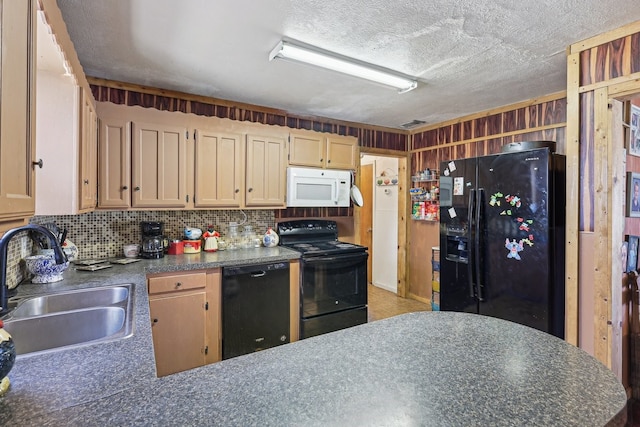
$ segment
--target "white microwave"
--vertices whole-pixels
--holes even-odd
[[[313,168],[287,167],[287,207],[346,207],[350,206],[351,171],[345,170],[332,170]]]

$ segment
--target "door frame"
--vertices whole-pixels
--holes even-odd
[[[407,244],[408,224],[407,219],[411,207],[407,204],[408,196],[408,183],[410,183],[409,156],[409,152],[400,152],[393,150],[380,149],[365,147],[360,147],[360,154],[367,155],[398,158],[398,232],[397,239],[398,243],[397,274],[397,295],[406,299],[408,282],[407,278],[408,268]],[[360,243],[360,208],[354,207],[354,228],[356,241]],[[358,157],[356,180],[356,185],[360,186],[360,162]]]

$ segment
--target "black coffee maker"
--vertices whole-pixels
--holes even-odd
[[[152,259],[163,258],[167,240],[167,238],[163,235],[164,231],[164,223],[156,221],[143,221],[140,223],[142,238],[140,254],[142,258]]]

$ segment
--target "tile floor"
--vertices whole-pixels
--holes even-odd
[[[391,292],[369,284],[368,287],[368,320],[369,322],[386,318],[401,314],[419,311],[431,311],[430,305],[412,299],[402,298]]]

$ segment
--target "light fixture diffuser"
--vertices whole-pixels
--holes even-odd
[[[405,93],[417,87],[417,81],[386,71],[381,70],[369,65],[345,58],[341,57],[337,55],[310,48],[299,46],[287,41],[280,41],[272,51],[269,56],[270,61],[276,58],[298,61],[354,76],[397,88],[399,93]]]

